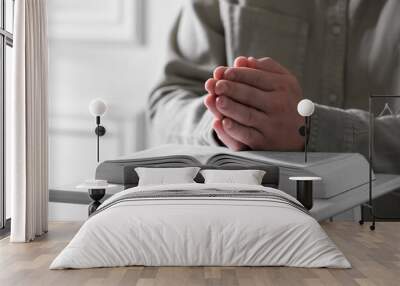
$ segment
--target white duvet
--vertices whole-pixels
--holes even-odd
[[[206,198],[158,198],[118,202],[104,209],[87,220],[72,240],[51,264],[49,269],[105,267],[136,265],[157,266],[279,266],[349,268],[350,264],[341,252],[330,239],[315,219],[291,205],[254,198]],[[180,184],[175,185],[135,187],[116,194],[101,205],[100,209],[119,198],[132,192],[176,190],[204,190],[204,188],[215,188],[227,190],[260,190],[287,197],[296,202],[295,199],[278,190],[261,186],[216,184]]]

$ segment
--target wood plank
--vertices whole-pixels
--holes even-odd
[[[315,269],[280,267],[145,267],[141,266],[76,270],[62,270],[52,271],[48,269],[50,263],[69,241],[78,230],[81,224],[68,222],[52,222],[50,226],[50,230],[48,234],[29,244],[10,244],[7,238],[0,241],[0,285],[98,285],[174,286],[186,285],[203,286],[225,285],[234,286],[297,285],[378,285],[399,285],[397,278],[400,271],[400,222],[386,222],[378,223],[376,231],[371,233],[367,225],[361,226],[352,222],[342,222],[322,223],[323,227],[330,237],[344,253],[352,264],[353,268],[348,270],[338,269]]]

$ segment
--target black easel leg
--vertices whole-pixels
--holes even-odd
[[[375,230],[375,221],[376,223],[375,210],[374,208],[371,204],[371,210],[370,208],[371,212],[372,220],[372,226],[371,224],[370,229],[371,231]]]
[[[359,221],[359,224],[362,225],[364,224],[364,212],[363,205],[360,206],[361,210],[361,217]]]

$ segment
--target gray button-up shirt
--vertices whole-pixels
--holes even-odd
[[[369,124],[368,101],[370,95],[400,94],[400,1],[352,0],[192,0],[186,2],[172,30],[168,45],[168,57],[163,69],[161,80],[152,93],[149,100],[149,110],[156,142],[177,142],[189,144],[216,144],[211,129],[212,115],[203,105],[205,81],[212,76],[213,69],[219,65],[232,65],[236,56],[271,57],[284,65],[298,77],[305,96],[317,103],[311,130],[310,149],[314,151],[335,152],[357,152],[368,155],[368,128]],[[375,133],[386,152],[377,152],[374,167],[379,172],[400,172],[400,115],[380,119],[375,122]]]

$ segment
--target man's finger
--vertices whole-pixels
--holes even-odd
[[[282,80],[282,76],[277,74],[250,68],[241,67],[239,68],[229,68],[225,70],[223,77],[224,79],[242,83],[250,85],[254,87],[259,88],[265,91],[272,91],[276,89],[281,85]]]
[[[204,103],[205,105],[210,111],[217,119],[222,119],[223,117],[221,113],[218,110],[216,106],[216,95],[210,94],[208,94],[204,99]]]
[[[223,129],[226,133],[228,135],[234,139],[248,146],[253,150],[258,149],[266,144],[264,137],[259,131],[253,128],[242,125],[229,118],[223,118],[222,123]]]
[[[225,80],[218,80],[215,86],[215,93],[219,96],[224,95],[229,97],[236,101],[246,105],[257,109],[262,111],[266,111],[268,107],[267,106],[268,101],[267,99],[269,94],[273,94],[275,92],[266,93],[259,89],[249,85],[237,82]]]
[[[213,124],[213,128],[215,131],[220,141],[224,143],[227,147],[235,151],[245,150],[249,148],[248,147],[244,145],[244,144],[236,140],[231,137],[224,131],[221,120],[215,120]]]
[[[212,112],[215,117],[222,119],[222,117],[221,113],[217,110],[216,105],[216,97],[215,90],[216,80],[214,79],[208,79],[205,84],[205,88],[208,92],[209,93],[204,99],[204,103],[207,108]]]
[[[247,58],[243,56],[240,56],[236,58],[234,62],[234,67],[249,67],[248,64],[248,58]]]
[[[217,80],[216,80],[212,78],[206,81],[204,86],[206,90],[209,94],[215,94],[215,88]]]
[[[248,67],[248,62],[249,64],[248,58],[243,56],[240,56],[235,59],[233,67]],[[223,78],[223,75],[225,71],[228,67],[224,66],[218,66],[218,67],[214,69],[213,75],[214,79],[219,80]]]
[[[232,100],[225,96],[218,96],[216,100],[216,105],[217,109],[224,117],[228,117],[241,124],[249,127],[253,127],[260,130],[266,123],[268,119],[265,113],[259,111],[255,109],[242,104]]]
[[[227,68],[228,67],[222,66],[218,66],[218,67],[214,69],[213,76],[214,79],[219,80],[223,78],[224,73]]]
[[[258,59],[257,59],[253,57],[249,57],[248,60],[250,64],[251,67],[265,71],[274,73],[283,74],[290,74],[290,73],[287,69],[277,62],[272,59],[273,58],[266,57]]]

